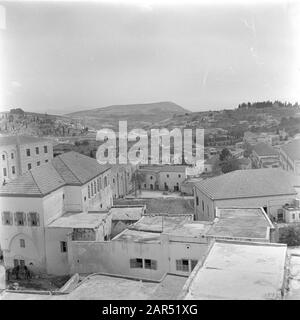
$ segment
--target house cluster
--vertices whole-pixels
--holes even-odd
[[[288,262],[286,245],[278,244],[278,235],[273,221],[300,221],[300,185],[298,177],[294,173],[278,168],[262,168],[255,170],[238,170],[209,179],[196,179],[192,185],[193,191],[194,211],[188,213],[183,207],[182,212],[170,213],[161,212],[149,213],[144,204],[126,205],[116,205],[114,199],[122,198],[132,190],[133,167],[102,165],[92,158],[72,151],[58,155],[42,165],[30,169],[0,187],[1,214],[0,233],[0,244],[4,259],[4,265],[8,273],[16,266],[26,267],[34,274],[71,275],[76,284],[64,298],[120,299],[122,295],[128,299],[170,298],[175,299],[240,299],[283,299],[286,293]],[[179,187],[186,181],[186,166],[141,166],[137,169],[143,174],[142,189],[165,190],[179,191]],[[79,275],[86,280],[75,282]],[[10,292],[5,292],[3,296],[9,298]]]

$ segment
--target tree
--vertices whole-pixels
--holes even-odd
[[[140,172],[137,169],[132,175],[131,181],[133,184],[135,196],[137,196],[137,191],[138,189],[140,194],[141,192],[141,188],[142,184],[145,180],[145,174]]]
[[[239,168],[238,160],[236,159],[231,159],[226,161],[221,164],[221,169],[223,173],[227,173],[233,171],[240,169]]]
[[[221,162],[226,161],[227,161],[232,158],[232,155],[230,151],[226,148],[224,148],[221,152],[219,158]]]

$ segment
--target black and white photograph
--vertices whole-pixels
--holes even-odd
[[[99,300],[98,318],[186,315],[200,316],[199,300],[300,300],[300,0],[239,1],[235,0],[163,0],[25,1],[0,1],[0,306],[6,300]],[[137,303],[150,302],[143,307]]]

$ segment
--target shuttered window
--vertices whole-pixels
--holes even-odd
[[[27,216],[28,221],[28,225],[31,226],[38,226],[40,225],[39,221],[39,217],[38,213],[34,212],[29,212]]]
[[[15,215],[15,225],[20,226],[24,226],[26,225],[25,214],[22,212],[16,212]]]
[[[3,211],[2,214],[2,224],[5,225],[13,225],[13,217],[11,212],[7,211]]]

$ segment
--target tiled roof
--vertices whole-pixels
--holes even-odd
[[[257,144],[253,147],[253,151],[255,151],[256,152],[258,156],[274,156],[278,155],[278,151],[273,148],[273,147],[266,143],[262,142]]]
[[[259,197],[275,195],[288,195],[296,194],[291,177],[287,172],[277,168],[269,168],[267,169],[237,170],[223,175],[208,179],[195,183],[196,187],[205,194],[212,199],[229,199],[251,197]]]
[[[11,181],[5,185],[0,187],[0,196],[10,195],[29,196],[44,196],[57,189],[65,185],[82,185],[109,169],[110,165],[100,165],[95,159],[73,152],[69,152],[54,158],[51,162],[32,169],[25,174]]]
[[[186,166],[182,165],[146,165],[144,166],[140,166],[139,170],[147,171],[160,172],[185,172],[186,168]]]
[[[44,141],[49,142],[51,141],[43,138],[31,136],[22,135],[14,135],[12,136],[0,136],[0,146],[13,145],[20,145],[25,144],[38,143]]]
[[[79,181],[83,184],[89,181],[100,174],[110,169],[110,165],[100,165],[97,160],[81,154],[73,151],[72,151],[58,156],[58,157],[66,166]],[[62,171],[56,168],[60,174]],[[55,160],[57,158],[54,158],[54,162]]]
[[[31,172],[28,172],[23,175],[18,177],[18,178],[13,180],[5,185],[0,187],[0,195],[8,195],[6,194],[13,195],[27,194],[41,196],[41,192],[32,176]]]
[[[296,139],[284,145],[283,144],[281,148],[288,156],[288,157],[292,159],[293,160],[300,160],[300,139]]]

